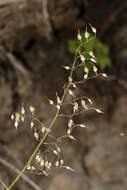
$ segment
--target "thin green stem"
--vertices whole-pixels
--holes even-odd
[[[28,164],[29,165],[36,154],[41,146],[48,135],[50,130],[51,130],[59,115],[60,111],[60,109],[58,109],[49,126],[41,140],[31,155],[23,168],[20,172],[12,182],[9,187],[5,188],[8,190],[11,190],[20,178],[27,168]],[[67,93],[72,83],[73,82],[69,81],[64,91],[64,93],[61,99],[61,106]],[[77,54],[79,50],[80,46],[79,47],[76,52],[74,60],[72,67],[71,73],[70,74],[71,79],[73,74],[73,69],[75,65],[76,61]]]
[[[39,143],[30,157],[24,167],[13,181],[7,189],[7,190],[11,190],[12,188],[20,178],[27,168],[27,167],[31,162],[34,157],[38,151],[41,145],[42,145],[48,134],[51,129],[56,121],[59,114],[60,110],[57,110],[57,111],[54,117],[53,118],[53,119],[51,123],[46,131],[44,135]],[[71,82],[69,82],[64,92],[63,96],[61,100],[61,104],[62,104],[64,99],[71,84]]]
[[[51,123],[48,128],[50,130],[46,130],[45,134],[44,135],[39,143],[30,157],[24,167],[17,176],[7,189],[9,190],[13,189],[12,188],[16,183],[25,171],[27,167],[31,162],[34,157],[38,151],[40,147],[43,143],[47,136],[49,132],[53,126],[55,122],[56,121],[59,114],[60,110],[57,110],[57,111]],[[63,96],[61,102],[62,103],[67,92],[71,84],[69,83],[66,88]]]

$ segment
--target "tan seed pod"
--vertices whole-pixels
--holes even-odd
[[[97,68],[94,64],[93,66],[93,70],[96,74],[97,72]]]
[[[73,125],[74,124],[72,119],[71,118],[68,122],[68,126],[70,129]]]
[[[85,59],[84,55],[80,54],[80,58],[83,63],[85,60]]]
[[[87,31],[86,31],[84,35],[86,39],[88,39],[90,35]]]
[[[35,159],[38,160],[40,156],[39,155],[38,153]]]
[[[97,113],[105,113],[99,109],[95,109]]]
[[[11,115],[11,120],[14,120],[14,114]]]
[[[59,104],[61,104],[61,101],[59,97],[57,95],[57,104],[61,105]]]
[[[64,66],[64,69],[69,70],[70,70],[70,67],[68,66]]]
[[[31,166],[31,170],[34,171],[37,169],[33,166]]]
[[[49,163],[47,162],[49,161],[45,161],[45,167],[47,168]]]
[[[85,100],[81,99],[81,104],[84,109],[86,107],[86,103]]]
[[[71,130],[70,127],[67,131],[67,134],[70,135],[71,134]]]
[[[87,79],[88,77],[88,73],[84,75],[84,79]]]
[[[25,110],[23,105],[21,108],[21,112],[24,116],[25,114]]]
[[[31,167],[28,163],[27,168],[27,170],[31,170]]]
[[[41,129],[41,131],[43,134],[46,130],[47,129],[43,126]]]
[[[34,122],[32,120],[30,124],[31,130],[34,126]]]
[[[29,108],[30,111],[33,115],[35,111],[35,108],[31,105]]]
[[[60,164],[58,160],[55,162],[55,166],[58,167]]]
[[[34,136],[37,141],[39,138],[39,134],[36,132],[34,132]]]
[[[61,150],[59,147],[58,148],[57,146],[57,150],[60,154]]]
[[[71,83],[73,81],[71,76],[70,78],[69,76],[69,82]]]
[[[76,113],[74,112],[78,111],[78,103],[76,102],[74,103],[73,112]]]
[[[74,92],[73,91],[69,89],[68,91],[69,95],[74,96]]]
[[[60,161],[61,166],[62,165],[64,164],[64,160],[62,158]]]
[[[49,104],[52,105],[54,104],[53,100],[49,99]]]
[[[14,125],[17,130],[18,125],[19,125],[18,121],[15,121]]]
[[[80,41],[82,40],[82,37],[78,29],[77,39]]]
[[[44,159],[41,159],[40,164],[42,168],[45,164]]]
[[[59,111],[60,109],[60,105],[58,103],[57,106],[56,106]]]

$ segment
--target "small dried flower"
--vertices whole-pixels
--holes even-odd
[[[84,35],[86,39],[88,39],[90,35],[87,31],[86,31]]]
[[[95,109],[97,113],[105,113],[99,109]]]
[[[51,131],[51,129],[50,128],[46,128],[46,130],[49,134]]]
[[[67,131],[67,135],[70,135],[71,134],[71,130],[70,127]]]
[[[83,63],[85,60],[85,59],[84,55],[80,54],[80,58]]]
[[[93,70],[96,74],[97,72],[97,68],[94,64],[93,66]]]
[[[41,162],[42,159],[40,155],[37,160],[39,162]]]
[[[39,135],[35,130],[34,135],[35,139],[38,140],[39,139]]]
[[[27,170],[31,170],[31,167],[29,163],[27,166]]]
[[[47,129],[43,126],[41,129],[41,131],[43,134],[46,130]]]
[[[70,129],[73,125],[74,124],[72,119],[71,118],[68,122],[68,126]]]
[[[55,166],[58,167],[60,164],[58,160],[55,162]]]
[[[14,114],[11,115],[11,120],[14,120]]]
[[[70,67],[68,66],[64,66],[64,69],[69,70],[70,70]]]
[[[40,156],[38,153],[35,159],[38,160]]]
[[[60,161],[61,166],[62,165],[64,164],[64,160],[62,158]]]
[[[59,147],[57,147],[57,150],[60,154],[61,151]]]
[[[53,150],[53,153],[56,155],[58,155],[58,152],[55,150]]]
[[[69,89],[68,91],[69,95],[74,96],[74,92],[73,91]]]
[[[77,139],[73,136],[71,135],[67,136],[72,140],[76,140]]]
[[[25,110],[23,105],[21,108],[21,112],[24,116],[25,114]]]
[[[84,70],[86,74],[87,73],[89,72],[89,71],[88,67],[85,66]]]
[[[49,163],[46,159],[45,164],[46,169],[47,168],[49,164]]]
[[[69,82],[71,83],[73,81],[71,76],[70,78],[69,76]]]
[[[14,125],[17,130],[18,125],[19,125],[18,121],[15,121]]]
[[[77,102],[74,103],[73,112],[76,113],[74,112],[78,111],[79,107]]]
[[[74,84],[72,84],[73,88],[77,88],[76,84],[72,83]]]
[[[124,133],[120,133],[120,136],[125,136],[125,134]]]
[[[88,73],[84,75],[84,79],[87,79],[88,77]]]
[[[81,99],[81,104],[84,109],[86,107],[86,103],[85,100]]]
[[[79,124],[78,126],[82,128],[86,128],[88,127],[84,124]]]
[[[32,120],[30,124],[31,130],[34,126],[34,122]]]
[[[56,106],[59,111],[60,109],[60,105],[58,103],[57,106]]]
[[[41,159],[40,163],[41,167],[44,167],[45,164],[44,159]]]
[[[46,176],[48,176],[48,173],[47,175],[46,171],[43,170],[43,174]]]
[[[95,58],[95,57],[92,51],[90,51],[89,54],[91,57]]]
[[[77,39],[80,41],[82,40],[82,37],[78,29]]]
[[[96,32],[97,32],[95,27],[91,26],[91,29],[94,34],[96,34]]]
[[[49,99],[49,104],[52,105],[54,104],[53,100]]]
[[[88,99],[89,103],[92,104],[94,103],[92,101],[89,97]]]
[[[91,61],[95,63],[96,63],[96,62],[95,58],[90,58]]]
[[[30,112],[33,114],[34,114],[35,108],[31,105],[29,108]]]
[[[33,166],[31,166],[31,170],[34,171],[37,169]]]
[[[66,170],[74,171],[74,169],[68,166],[64,166],[64,168],[68,169]]]
[[[108,76],[104,73],[101,75],[106,78]]]
[[[59,97],[57,95],[57,104],[61,105],[59,104],[61,104],[61,101]]]
[[[21,121],[24,122],[25,120],[25,116],[21,116]]]

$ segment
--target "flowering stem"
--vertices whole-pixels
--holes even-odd
[[[48,135],[50,130],[51,130],[54,125],[54,124],[59,116],[60,110],[61,109],[58,109],[49,126],[42,138],[41,140],[31,155],[23,168],[20,172],[12,182],[9,187],[5,188],[8,190],[11,190],[20,178],[27,168],[27,167],[31,162],[41,146],[44,142],[44,141]],[[61,106],[67,93],[72,83],[72,81],[69,81],[64,91],[64,93],[61,99]],[[71,71],[69,78],[72,78],[73,73],[73,69],[75,65],[78,52],[78,51],[80,47],[80,45],[76,52],[74,60]]]

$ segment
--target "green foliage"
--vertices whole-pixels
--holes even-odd
[[[112,65],[109,52],[109,48],[108,45],[107,45],[101,41],[96,37],[93,36],[93,34],[90,34],[88,38],[89,38],[89,40],[85,38],[84,33],[81,33],[82,41],[83,45],[82,50],[83,54],[86,58],[88,64],[87,65],[90,70],[91,66],[91,65],[89,60],[90,56],[88,52],[92,51],[93,52],[95,53],[96,57],[96,64],[100,69],[111,68]],[[77,38],[73,38],[68,41],[68,49],[70,53],[75,54],[76,50],[80,43],[80,42]]]

